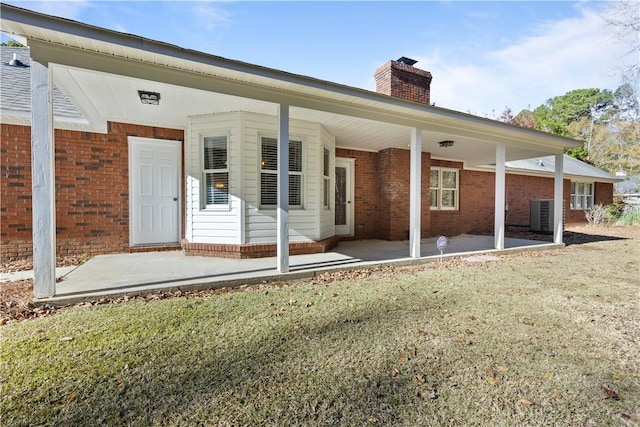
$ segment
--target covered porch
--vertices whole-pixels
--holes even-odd
[[[136,253],[97,256],[60,277],[56,287],[56,296],[37,300],[38,302],[63,305],[103,297],[113,298],[162,292],[170,292],[229,287],[308,278],[331,272],[349,269],[368,269],[386,266],[403,266],[435,263],[458,257],[469,262],[496,261],[499,256],[521,252],[557,249],[565,245],[539,241],[505,237],[505,248],[495,250],[493,236],[460,235],[449,239],[448,244],[442,255],[437,248],[436,238],[421,239],[421,253],[419,257],[408,257],[410,241],[363,240],[359,241],[343,241],[334,250],[324,253],[291,256],[289,273],[279,273],[275,266],[277,258],[233,259],[187,256],[181,251]]]
[[[562,152],[575,144],[567,139],[519,128],[458,112],[392,98],[372,92],[231,60],[159,42],[2,5],[2,30],[18,37],[31,48],[31,104],[33,227],[34,266],[35,273],[34,292],[37,299],[48,299],[99,288],[104,289],[135,285],[99,281],[89,276],[83,288],[71,289],[72,278],[89,269],[89,263],[58,284],[55,279],[56,233],[55,154],[53,136],[56,125],[52,110],[51,95],[54,84],[65,89],[85,113],[88,122],[71,128],[103,133],[109,122],[120,121],[148,125],[161,125],[190,132],[189,117],[233,111],[249,112],[274,118],[277,125],[277,223],[274,230],[277,257],[260,259],[260,274],[296,275],[296,268],[314,272],[313,263],[333,263],[335,268],[392,259],[402,263],[431,256],[428,242],[422,239],[423,180],[422,153],[429,153],[430,158],[463,163],[464,169],[489,165],[495,167],[494,196],[494,235],[486,239],[481,251],[501,251],[510,247],[505,235],[505,162],[547,155],[556,155],[553,225],[555,247],[562,245]],[[350,243],[342,243],[335,252],[299,257],[319,257],[315,262],[288,255],[291,234],[288,172],[290,124],[294,120],[319,124],[335,138],[335,148],[376,152],[391,148],[410,151],[409,210],[404,213],[409,220],[408,242],[386,242],[400,252],[385,258],[369,260],[342,252]],[[238,231],[231,237],[240,245],[248,243],[244,212],[247,201],[243,175],[238,182]],[[180,208],[189,203],[189,189],[183,181],[174,200]],[[142,89],[150,89],[159,102],[152,109],[138,98]],[[199,277],[211,284],[211,271],[219,271],[219,260],[206,259],[208,266]],[[188,239],[190,231],[187,215],[177,226]],[[157,254],[123,255],[123,257],[148,256],[144,263],[134,263],[137,270]],[[180,277],[193,270],[183,263]],[[123,269],[118,266],[107,271],[113,276]],[[231,269],[225,280],[237,280]],[[237,261],[255,266],[256,261]],[[240,155],[247,157],[254,154],[245,151]],[[185,209],[178,209],[183,219]],[[181,175],[187,181],[194,177]],[[247,280],[252,272],[244,272]]]

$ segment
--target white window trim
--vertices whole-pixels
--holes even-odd
[[[331,176],[332,152],[330,148],[324,145],[322,147],[322,172],[321,170],[322,181],[321,179],[322,185],[321,191],[322,197],[322,206],[324,210],[331,210]],[[327,165],[325,165],[325,150],[328,152]],[[325,176],[325,168],[329,174]],[[325,194],[325,188],[327,188],[328,194]]]
[[[200,191],[199,195],[200,199],[200,206],[201,210],[212,211],[229,211],[231,207],[231,193],[230,189],[231,185],[230,172],[230,132],[207,132],[199,134],[199,158],[200,180]],[[227,145],[227,157],[226,164],[228,166],[224,169],[204,169],[204,139],[209,137],[225,137]],[[228,200],[226,204],[206,204],[206,177],[207,173],[227,173],[228,191]]]
[[[578,211],[584,211],[592,209],[594,205],[595,187],[595,182],[591,181],[571,181],[570,196],[570,209]],[[583,191],[583,193],[579,194],[576,192],[578,184],[589,185],[590,191],[589,195]],[[576,207],[575,201],[579,196],[586,203],[583,203],[582,207]]]
[[[302,172],[295,172],[289,171],[288,175],[297,175],[301,176],[300,189],[301,194],[300,195],[301,205],[289,205],[290,210],[304,210],[305,203],[305,187],[306,183],[305,176],[307,168],[306,159],[306,152],[307,146],[305,138],[299,137],[294,135],[290,135],[290,141],[301,142],[301,164]],[[258,159],[258,170],[257,191],[258,195],[257,202],[260,210],[263,211],[277,210],[277,205],[265,205],[261,204],[261,195],[262,191],[261,178],[262,173],[268,173],[277,174],[277,170],[262,170],[262,142],[264,138],[277,139],[277,135],[269,134],[258,134],[258,149],[257,153]]]
[[[438,188],[431,188],[431,181],[429,178],[429,191],[433,190],[437,190],[438,198],[436,207],[430,205],[430,210],[437,211],[459,211],[459,199],[460,187],[459,183],[460,175],[460,169],[444,167],[432,166],[431,165],[430,170],[437,170],[441,173],[438,174]],[[456,182],[454,191],[455,191],[454,207],[442,207],[442,171],[451,171],[456,173]]]

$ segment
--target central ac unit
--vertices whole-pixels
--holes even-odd
[[[534,232],[538,232],[553,233],[554,208],[554,199],[541,199],[539,200],[530,200],[530,231]],[[564,229],[564,200],[563,203],[563,219],[562,221]]]

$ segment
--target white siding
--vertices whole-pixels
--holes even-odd
[[[277,122],[275,116],[262,115],[250,113],[244,113],[244,152],[245,170],[244,174],[246,210],[245,225],[246,243],[263,243],[276,241],[276,209],[261,209],[259,205],[259,193],[260,171],[259,162],[260,148],[259,141],[262,136],[273,137],[277,136]],[[290,139],[303,141],[303,208],[290,208],[289,216],[290,242],[314,240],[319,240],[318,211],[321,207],[321,184],[318,179],[320,173],[321,159],[319,154],[320,138],[320,125],[315,123],[290,120]]]
[[[186,238],[193,243],[241,244],[241,223],[242,205],[241,200],[243,196],[241,175],[242,171],[240,113],[221,114],[190,117],[188,128],[188,143],[185,149],[185,163],[187,192],[186,197]],[[229,207],[214,209],[204,209],[202,205],[200,183],[202,176],[200,147],[200,140],[202,136],[208,134],[228,134],[229,138]]]
[[[186,238],[193,243],[241,244],[256,243],[274,243],[276,239],[276,209],[261,209],[259,205],[260,161],[260,136],[275,137],[277,133],[277,117],[243,112],[227,113],[190,117],[185,146],[186,200]],[[289,218],[290,242],[324,239],[334,235],[333,187],[334,181],[335,137],[318,123],[290,120],[290,139],[303,142],[303,208],[290,208]],[[224,209],[203,209],[200,198],[201,194],[200,184],[201,176],[200,139],[203,134],[229,134],[229,168],[230,206]],[[330,150],[331,194],[330,210],[324,209],[322,201],[322,164],[324,146]]]
[[[335,235],[335,215],[334,211],[335,199],[335,137],[325,128],[321,126],[320,131],[321,139],[321,143],[319,147],[319,175],[318,173],[319,185],[318,189],[319,195],[319,218],[318,222],[320,227],[319,234],[319,239],[331,237]],[[329,209],[324,208],[322,198],[323,172],[322,168],[323,164],[323,148],[329,149],[330,155],[329,169],[330,175],[330,191],[329,189],[330,198]]]

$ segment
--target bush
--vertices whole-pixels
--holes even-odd
[[[590,226],[592,226],[605,224],[609,222],[609,215],[606,208],[601,204],[594,205],[590,210],[585,211],[585,216]]]
[[[621,215],[617,219],[615,223],[618,225],[640,225],[640,206],[626,206],[623,211]]]
[[[606,205],[605,207],[609,216],[609,221],[615,222],[619,219],[624,212],[627,205],[623,201],[622,197],[618,196],[614,196],[612,205]]]

